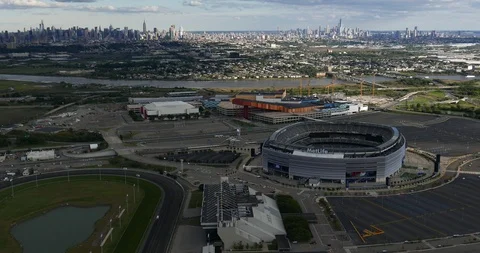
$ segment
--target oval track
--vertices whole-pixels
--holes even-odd
[[[154,219],[148,234],[144,243],[142,252],[149,253],[168,253],[175,231],[176,224],[180,214],[184,196],[183,188],[178,183],[171,179],[157,174],[136,170],[126,170],[127,176],[134,177],[139,174],[142,179],[148,180],[163,189],[163,200],[158,204],[157,211],[159,214],[159,219]],[[69,170],[70,176],[81,175],[99,175],[99,169],[91,169],[87,170]],[[38,179],[46,179],[58,177],[63,177],[67,176],[67,171],[57,171],[38,175]],[[120,169],[106,169],[101,171],[102,175],[113,175],[124,176],[125,171]],[[36,176],[28,176],[14,179],[14,185],[34,181]],[[9,182],[0,182],[0,189],[7,188],[11,186]]]

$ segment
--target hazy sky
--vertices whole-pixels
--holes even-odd
[[[342,18],[346,27],[357,27],[368,30],[403,30],[407,27],[418,26],[420,30],[460,30],[480,30],[480,0],[155,0],[0,0],[0,30],[23,30],[23,28],[37,27],[43,18],[45,25],[65,28],[73,26],[88,27],[98,26],[107,27],[111,24],[115,27],[141,29],[143,20],[147,20],[147,27],[150,31],[155,27],[166,30],[171,24],[183,26],[186,31],[223,30],[271,30],[309,27],[316,30],[320,24],[324,28],[327,24],[331,27],[338,23],[338,19]]]

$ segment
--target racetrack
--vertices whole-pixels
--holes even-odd
[[[170,244],[175,233],[176,224],[180,214],[184,196],[183,188],[178,183],[171,179],[158,174],[137,170],[129,170],[125,171],[121,169],[101,169],[102,175],[113,175],[124,176],[126,171],[126,176],[135,177],[138,173],[141,178],[149,181],[160,187],[164,193],[157,209],[159,215],[159,219],[155,219],[151,225],[151,229],[147,231],[146,239],[140,252],[150,253],[157,252],[169,252]],[[38,175],[38,180],[59,177],[66,177],[68,172],[70,176],[83,175],[98,175],[101,171],[97,169],[88,169],[86,170],[75,170],[54,172]],[[35,180],[35,176],[27,176],[14,179],[14,186],[18,184],[29,182]],[[0,189],[11,187],[10,182],[0,182]]]

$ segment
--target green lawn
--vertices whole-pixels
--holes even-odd
[[[203,194],[203,192],[199,191],[193,191],[192,193],[191,191],[191,196],[190,201],[188,207],[189,208],[197,208],[202,206]]]
[[[17,66],[15,67],[8,67],[0,69],[0,73],[5,74],[9,74],[30,75],[54,75],[58,73],[59,71],[64,70],[68,70],[70,69],[45,66],[39,66],[35,67],[27,66]]]
[[[37,107],[35,108],[0,108],[0,125],[14,124],[21,123],[26,123],[30,120],[38,118],[42,116],[52,108],[43,108]]]
[[[301,217],[290,216],[288,217],[284,217],[283,220],[287,234],[287,235],[290,240],[290,241],[307,242],[313,237],[309,227],[308,221],[305,218]]]
[[[0,192],[0,226],[0,252],[11,253],[21,252],[20,246],[9,233],[12,224],[26,220],[67,203],[73,206],[92,206],[107,205],[112,206],[106,215],[95,224],[95,230],[88,240],[73,248],[69,249],[68,253],[93,252],[99,252],[99,248],[92,246],[93,240],[98,238],[100,232],[107,229],[109,219],[118,214],[118,206],[125,207],[126,194],[129,194],[129,212],[124,214],[121,229],[117,220],[111,224],[114,228],[113,243],[107,243],[104,247],[104,252],[135,252],[151,219],[157,204],[161,197],[161,190],[156,186],[146,181],[140,181],[140,187],[136,193],[136,204],[133,203],[133,186],[136,182],[136,178],[128,178],[125,186],[123,177],[103,176],[101,182],[97,176],[72,176],[69,183],[66,178],[59,178],[39,181],[38,189],[34,182],[14,187],[16,196],[12,199],[10,187]]]
[[[292,196],[288,195],[277,195],[276,198],[277,204],[279,209],[281,213],[291,213],[289,214],[298,213],[303,213],[299,204]]]
[[[0,91],[11,91],[8,89],[13,88],[15,92],[16,91],[19,92],[29,91],[33,90],[42,89],[42,86],[38,85],[34,83],[28,82],[15,81],[7,80],[0,80]]]

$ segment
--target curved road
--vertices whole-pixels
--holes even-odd
[[[150,229],[146,231],[149,232],[144,243],[142,252],[149,253],[168,253],[175,231],[176,225],[180,215],[184,196],[184,192],[182,187],[172,179],[158,174],[137,170],[126,170],[127,176],[134,177],[139,174],[142,179],[148,180],[163,189],[163,200],[160,201],[156,211],[159,215],[159,219],[154,219]],[[70,176],[81,175],[99,175],[99,169],[89,169],[87,170],[69,170]],[[60,171],[37,175],[39,179],[45,179],[63,176],[67,176],[67,171]],[[124,176],[125,171],[120,169],[104,169],[100,172],[104,175],[115,175]],[[35,176],[29,176],[14,179],[14,185],[29,182],[35,180]],[[0,182],[0,189],[11,187],[10,182]]]

